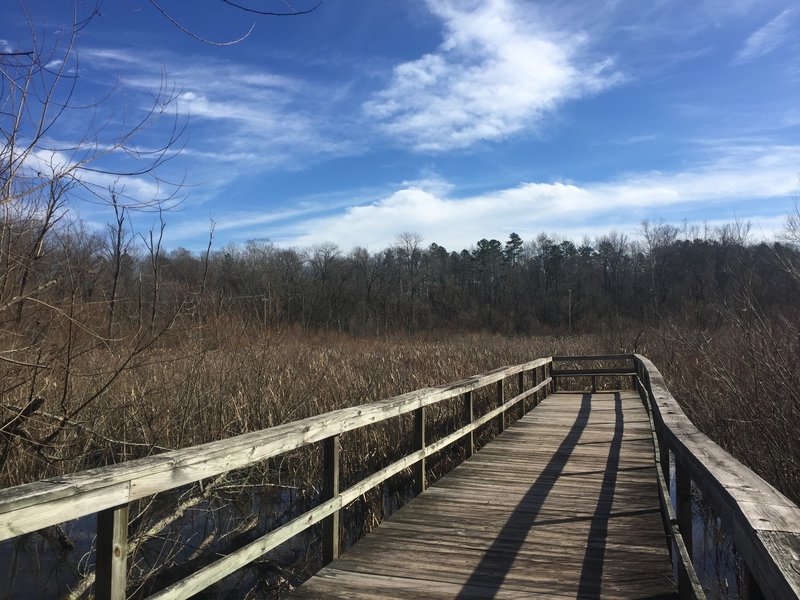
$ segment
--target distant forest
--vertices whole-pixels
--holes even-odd
[[[447,330],[477,330],[507,333],[590,332],[610,317],[653,324],[664,318],[680,317],[702,327],[718,325],[722,308],[757,309],[766,314],[792,312],[799,302],[796,270],[800,257],[796,244],[750,241],[749,226],[735,223],[712,229],[644,222],[635,238],[614,232],[578,243],[542,234],[527,242],[512,232],[507,240],[481,239],[471,249],[451,250],[406,232],[384,250],[371,252],[359,247],[348,252],[329,242],[303,251],[257,240],[196,254],[182,248],[166,251],[159,240],[164,228],[139,237],[126,232],[123,212],[118,221],[105,234],[89,233],[77,226],[63,227],[39,217],[3,220],[2,305],[15,304],[15,311],[6,310],[5,319],[22,317],[25,296],[36,290],[37,297],[94,303],[92,322],[104,321],[107,334],[133,324],[154,326],[175,316],[202,318],[237,315],[253,325],[339,331],[360,335]]]

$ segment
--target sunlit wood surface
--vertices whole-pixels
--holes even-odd
[[[617,393],[556,393],[472,457],[403,508],[290,595],[299,598],[676,598],[659,506],[652,441],[647,415],[636,392],[625,391]]]

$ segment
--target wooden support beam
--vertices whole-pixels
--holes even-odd
[[[425,446],[425,406],[417,409],[413,412],[414,418],[414,428],[413,451],[424,450]],[[413,490],[415,495],[422,493],[426,488],[426,461],[423,457],[413,466]]]
[[[692,532],[692,508],[691,479],[686,470],[676,460],[675,467],[676,511],[678,526],[685,543],[689,556],[693,557]]]
[[[474,418],[474,408],[473,391],[468,391],[463,396],[463,408],[462,427],[472,423]],[[465,458],[470,458],[474,453],[475,446],[474,443],[474,430],[470,430],[464,437],[464,442]]]
[[[327,501],[339,495],[340,453],[340,435],[335,435],[323,440],[323,473],[322,502]],[[327,564],[338,558],[340,551],[340,511],[336,511],[324,519],[322,523],[322,544],[323,564]]]
[[[607,367],[605,368],[569,369],[552,369],[552,375],[558,377],[575,377],[595,375],[600,376],[623,376],[627,377],[635,375],[635,370],[628,368]]]
[[[659,435],[659,463],[667,485],[669,487],[671,482],[670,475],[670,462],[669,449],[663,436]]]
[[[128,530],[128,503],[120,506],[106,509],[97,513],[97,552],[95,576],[95,597],[99,600],[124,600],[126,595]]]
[[[504,392],[504,382],[505,381],[501,380],[496,383],[497,405],[498,407],[503,406],[505,401]],[[498,430],[498,434],[504,432],[505,428],[505,411],[501,411],[497,418]]]
[[[518,375],[518,394],[522,394],[524,390],[525,371],[521,371]],[[526,401],[524,398],[520,405],[520,419],[527,413]]]

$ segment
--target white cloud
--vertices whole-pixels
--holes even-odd
[[[739,50],[734,59],[734,64],[744,64],[766,55],[778,48],[783,42],[791,38],[793,34],[792,25],[793,14],[791,10],[787,9],[750,35],[747,39],[743,47]]]
[[[449,0],[428,3],[429,9],[444,22],[444,38],[438,49],[415,60],[396,66],[389,87],[379,92],[363,106],[366,115],[379,121],[387,133],[403,144],[425,152],[435,152],[468,147],[479,141],[499,140],[540,124],[542,120],[568,100],[596,93],[622,80],[610,59],[591,62],[579,56],[587,41],[582,35],[545,31],[534,22],[534,9],[530,4],[518,5],[511,0],[489,0],[468,4]]]
[[[355,145],[336,136],[324,109],[330,104],[330,96],[310,82],[276,73],[259,67],[207,57],[180,56],[173,53],[136,50],[93,48],[82,51],[82,55],[92,67],[102,72],[117,71],[127,92],[143,92],[142,109],[147,107],[145,98],[175,90],[178,112],[189,117],[189,146],[181,153],[194,164],[193,183],[214,182],[215,187],[222,187],[243,173],[251,174],[279,168],[289,169],[298,168],[331,155],[353,154]]]
[[[351,207],[336,215],[313,218],[271,230],[271,236],[282,244],[305,247],[326,240],[334,240],[344,248],[360,245],[375,249],[383,248],[402,231],[418,232],[427,241],[459,249],[485,237],[503,238],[514,230],[526,240],[542,231],[557,231],[574,238],[587,233],[601,233],[620,223],[630,223],[634,228],[642,217],[657,218],[667,213],[688,212],[715,204],[724,211],[725,207],[740,202],[760,203],[766,220],[761,225],[772,223],[775,218],[775,203],[785,208],[786,202],[798,189],[797,166],[800,162],[800,146],[757,147],[748,152],[739,149],[704,166],[684,172],[631,174],[611,182],[576,184],[553,182],[524,183],[515,187],[467,197],[450,196],[444,188],[406,187],[370,203]],[[730,219],[736,217],[731,207]]]
[[[106,66],[117,66],[121,63],[126,63],[132,65],[138,64],[142,57],[141,53],[121,49],[101,48],[89,48],[81,50],[80,54],[81,58],[89,58]]]
[[[150,206],[159,201],[168,199],[176,191],[175,186],[160,181],[151,174],[145,174],[133,176],[122,176],[109,172],[104,172],[90,160],[87,160],[86,150],[95,151],[95,147],[77,147],[71,152],[56,150],[51,145],[24,150],[19,150],[15,153],[16,161],[20,167],[15,176],[26,179],[33,186],[47,186],[49,181],[60,179],[70,183],[77,183],[78,187],[72,187],[72,197],[86,199],[91,204],[103,204],[109,200],[110,190],[114,189],[118,195],[121,203],[133,207],[143,207]],[[164,203],[170,205],[175,201]]]

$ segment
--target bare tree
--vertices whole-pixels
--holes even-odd
[[[158,191],[153,198],[116,193],[115,202],[133,208],[153,208],[175,200],[181,186],[161,179],[158,174],[159,167],[181,150],[180,141],[184,126],[176,111],[176,94],[164,80],[149,109],[137,115],[126,113],[121,125],[113,125],[111,119],[101,120],[103,103],[88,103],[78,97],[81,69],[76,43],[80,33],[98,15],[97,6],[82,13],[77,2],[72,9],[69,22],[55,33],[46,29],[28,12],[28,39],[12,43],[12,50],[0,53],[0,203],[5,204],[28,200],[55,187],[70,191],[68,198],[82,197],[93,202],[107,202],[108,179],[149,177]],[[80,136],[72,137],[63,126],[68,119],[79,115],[88,126]],[[145,145],[136,143],[148,131],[157,126],[164,136],[160,144]],[[112,97],[120,90],[112,88],[108,97]],[[160,126],[169,118],[166,129]]]

